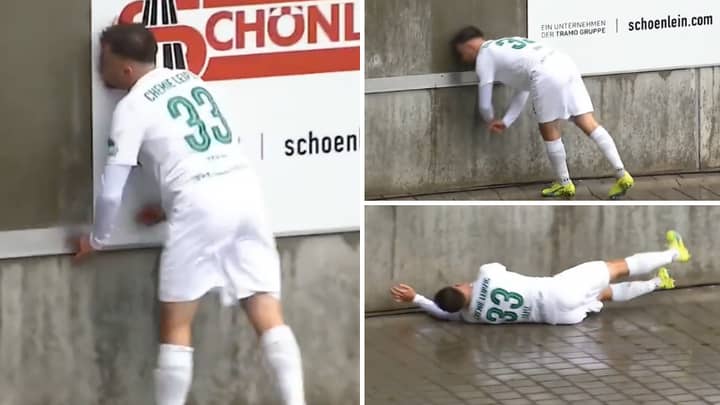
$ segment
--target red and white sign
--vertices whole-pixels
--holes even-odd
[[[267,201],[276,232],[281,235],[331,232],[359,229],[361,217],[362,186],[362,132],[364,111],[363,36],[364,0],[138,0],[92,0],[94,161],[96,187],[106,158],[105,147],[112,110],[122,94],[105,89],[98,74],[100,32],[116,20],[122,23],[143,23],[153,32],[159,42],[158,65],[176,69],[189,69],[209,82],[210,89],[226,99],[231,110],[222,114],[232,116],[242,136],[242,142],[262,177]],[[135,226],[131,214],[143,203],[156,197],[151,191],[155,188],[139,175],[134,175],[125,194],[125,206],[115,246],[152,243],[161,240],[160,231],[148,232]]]

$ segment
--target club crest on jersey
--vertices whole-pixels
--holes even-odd
[[[107,143],[108,145],[108,155],[112,157],[117,155],[118,151],[118,148],[116,144],[113,139],[109,138]]]
[[[355,18],[359,0],[137,0],[126,4],[119,17],[120,24],[141,22],[153,32],[159,44],[158,65],[172,69],[187,69],[208,81],[351,71],[360,70],[360,35]]]

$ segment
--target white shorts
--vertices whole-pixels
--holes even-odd
[[[168,237],[161,259],[159,275],[159,300],[163,302],[181,302],[199,299],[212,289],[220,292],[224,304],[230,305],[259,292],[269,292],[280,298],[280,262],[272,232],[266,221],[261,193],[257,177],[252,171],[246,170],[216,178],[206,179],[184,192],[174,200],[173,212],[169,214],[168,227]]]
[[[546,304],[548,322],[555,324],[573,324],[581,322],[589,312],[598,312],[602,309],[603,305],[599,298],[600,293],[609,286],[610,278],[609,271],[605,261],[594,261],[581,264],[558,274],[551,278]]]
[[[591,112],[593,111],[593,105],[582,78],[574,62],[567,55],[556,53],[551,55],[532,72],[530,96],[532,101],[533,110],[539,123],[546,123],[561,119],[566,120],[572,117]]]

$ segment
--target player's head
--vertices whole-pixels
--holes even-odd
[[[453,286],[449,286],[442,289],[437,292],[434,297],[434,302],[443,310],[451,313],[458,312],[464,308],[470,300],[470,298],[472,291],[472,287],[467,282],[462,284],[456,284]]]
[[[451,46],[453,51],[460,61],[464,63],[474,63],[476,60],[484,39],[484,35],[481,30],[474,26],[467,26],[458,31],[451,41]]]
[[[101,61],[100,66],[102,78],[106,85],[111,88],[130,90],[137,80],[155,66],[155,60],[158,48],[157,43],[152,33],[141,24],[120,24],[111,26],[104,30],[100,37],[101,49]]]

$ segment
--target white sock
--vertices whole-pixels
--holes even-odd
[[[161,344],[159,350],[157,367],[155,371],[155,391],[156,405],[184,405],[191,385],[193,372],[193,348],[184,346],[165,344]]]
[[[657,252],[639,253],[626,258],[625,260],[629,270],[629,276],[634,276],[646,274],[671,263],[679,256],[678,250],[670,249],[669,250]]]
[[[627,301],[649,293],[657,289],[660,284],[660,279],[656,277],[657,278],[645,281],[636,281],[619,283],[610,285],[612,292],[612,301]]]
[[[298,345],[292,330],[286,325],[281,325],[265,332],[260,339],[261,345],[270,366],[276,378],[283,401],[283,405],[305,405],[302,364],[301,357]]]
[[[550,161],[552,165],[557,179],[562,185],[566,185],[570,183],[570,178],[566,160],[566,152],[561,138],[554,141],[545,142],[546,150]]]
[[[614,141],[613,139],[604,127],[598,126],[590,135],[590,137],[598,146],[606,158],[608,160],[615,170],[617,179],[621,177],[625,174],[624,166]]]

